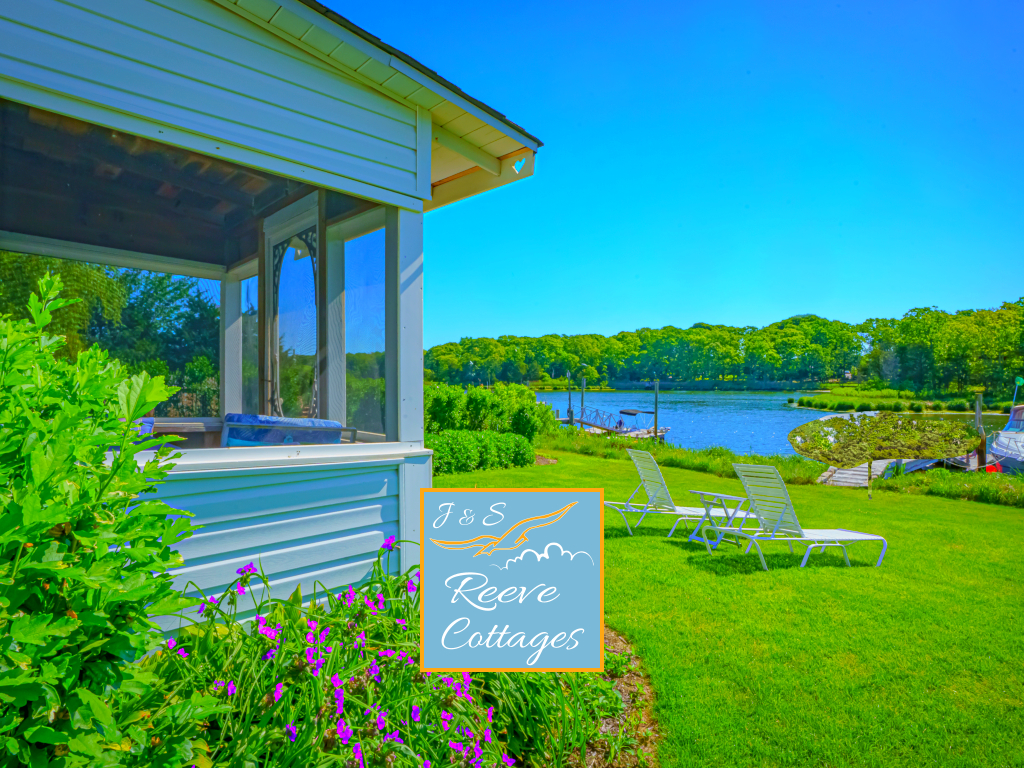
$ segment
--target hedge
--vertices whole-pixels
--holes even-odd
[[[486,430],[481,431],[467,430],[447,430],[425,437],[425,447],[434,451],[433,470],[436,475],[467,472],[477,470],[526,466],[534,463],[535,455],[531,442],[524,437],[514,433],[502,433]]]

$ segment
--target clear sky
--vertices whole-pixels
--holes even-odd
[[[543,139],[534,177],[426,215],[425,346],[481,335],[603,332],[701,322],[759,326],[802,312],[853,322],[932,304],[946,310],[994,306],[1024,295],[1024,4],[961,2],[726,2],[624,3],[551,1],[475,5],[441,0],[431,3],[344,3],[327,0],[341,14],[430,67]]]

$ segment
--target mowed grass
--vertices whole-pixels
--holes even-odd
[[[607,624],[627,636],[643,659],[655,688],[657,717],[666,736],[658,754],[661,766],[1024,766],[1024,513],[1019,509],[939,498],[879,493],[869,502],[865,490],[799,485],[790,489],[802,525],[819,528],[839,527],[884,535],[890,546],[881,568],[874,568],[881,546],[869,543],[850,546],[852,568],[845,567],[840,554],[813,554],[805,569],[783,544],[765,546],[770,572],[761,571],[756,557],[725,544],[712,556],[680,535],[666,539],[672,520],[650,516],[631,538],[617,513],[605,516],[605,607]],[[558,464],[435,477],[437,487],[603,487],[608,500],[624,500],[637,484],[632,463],[547,451]],[[740,481],[668,467],[663,471],[677,505],[693,505],[690,488],[742,494]]]

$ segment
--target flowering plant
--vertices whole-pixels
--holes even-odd
[[[419,669],[419,574],[415,566],[400,574],[392,564],[401,543],[389,539],[381,549],[365,581],[334,593],[318,588],[307,602],[298,587],[288,600],[269,598],[270,580],[255,564],[243,568],[217,601],[205,597],[203,615],[180,629],[175,642],[149,661],[152,671],[170,683],[166,708],[189,703],[204,710],[193,736],[193,763],[199,768],[215,765],[390,767],[440,768],[453,763],[471,768],[554,763],[595,736],[602,717],[617,715],[623,705],[611,685],[595,675],[556,675],[540,673],[422,673]]]

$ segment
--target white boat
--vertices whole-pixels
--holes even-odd
[[[1024,405],[1018,405],[1013,407],[1007,424],[1003,429],[996,432],[987,450],[990,456],[990,461],[998,462],[1001,471],[1010,474],[1024,474]]]

